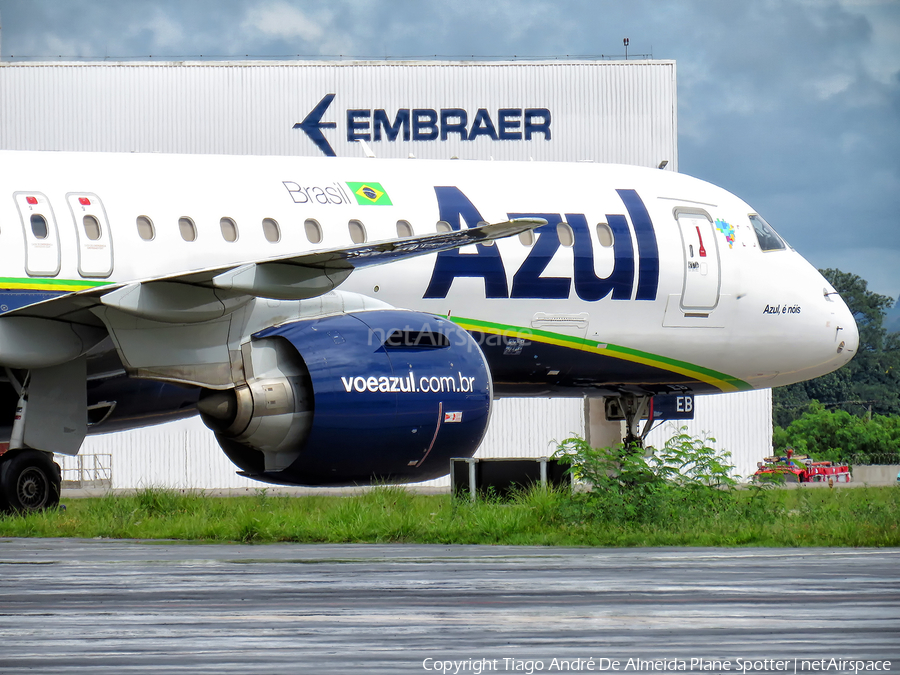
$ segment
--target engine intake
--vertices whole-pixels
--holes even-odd
[[[365,311],[293,322],[258,332],[243,348],[246,381],[229,391],[206,391],[198,404],[204,422],[214,431],[224,451],[248,476],[268,482],[309,485],[346,485],[427,480],[448,473],[450,457],[473,456],[488,426],[492,393],[490,372],[479,347],[465,331],[448,320],[416,312],[392,309]]]

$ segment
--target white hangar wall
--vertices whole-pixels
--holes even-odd
[[[154,62],[0,63],[0,149],[322,156],[361,156],[364,150],[353,138],[363,138],[378,157],[397,157],[610,162],[656,167],[665,159],[668,171],[678,169],[676,72],[675,61],[556,61],[420,62]],[[113,487],[155,486],[210,488],[263,486],[239,476],[198,419],[150,429],[87,438],[82,459],[64,458],[70,477],[78,463],[111,462]],[[585,405],[581,399],[504,399],[497,401],[491,425],[478,457],[539,456],[553,452],[551,442],[585,430]],[[752,464],[770,451],[771,400],[767,391],[699,398],[690,433],[710,432],[725,447]],[[661,444],[662,429],[651,434],[651,442]]]
[[[772,454],[772,389],[716,395],[694,396],[695,414],[694,419],[682,421],[677,420],[664,422],[652,430],[647,437],[647,444],[658,448],[664,446],[666,441],[686,427],[685,433],[691,436],[709,439],[709,444],[717,450],[731,452],[728,462],[734,466],[733,475],[746,479],[757,470],[757,462]]]
[[[214,436],[198,419],[194,418],[146,429],[90,437],[86,439],[79,457],[57,456],[66,480],[89,482],[108,478],[114,489],[153,487],[205,489],[236,488],[259,489],[266,485],[237,475],[236,468],[227,458],[216,443]],[[583,432],[584,424],[583,402],[579,399],[501,399],[495,402],[491,425],[478,452],[478,457],[547,456],[555,450],[555,442]],[[421,484],[436,487],[449,486],[449,476]]]
[[[213,435],[197,418],[146,429],[88,437],[79,457],[57,456],[67,480],[91,481],[109,477],[112,487],[118,489],[153,487],[204,489],[236,488],[259,489],[266,485],[237,475],[234,467],[217,445]],[[771,390],[695,397],[695,416],[694,420],[664,422],[650,432],[646,443],[660,448],[684,427],[688,435],[716,439],[710,444],[718,450],[730,452],[735,475],[747,479],[756,469],[756,463],[771,453]],[[584,434],[586,405],[579,399],[516,398],[496,400],[491,425],[476,456],[484,458],[546,456],[555,452],[556,444],[575,434]],[[449,477],[422,483],[422,486],[449,486]]]
[[[316,119],[323,139],[337,156],[361,156],[362,150],[352,137],[366,138],[377,156],[515,160],[596,161],[656,166],[665,159],[677,171],[676,78],[675,61],[347,62],[156,62],[0,63],[0,149],[284,155],[322,155],[322,151],[298,125],[333,94]],[[393,141],[384,123],[398,130]]]

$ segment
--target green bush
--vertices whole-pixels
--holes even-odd
[[[578,479],[591,487],[581,498],[593,518],[600,518],[612,522],[650,523],[675,518],[696,510],[721,510],[737,482],[730,473],[734,467],[727,463],[731,453],[717,451],[712,445],[716,439],[690,436],[682,431],[668,440],[662,449],[646,453],[641,446],[604,448],[593,448],[584,439],[577,437],[567,439],[559,445],[554,457],[571,466],[569,471]]]

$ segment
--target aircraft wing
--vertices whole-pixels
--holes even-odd
[[[512,236],[546,224],[544,219],[522,218],[462,230],[386,240],[358,245],[276,257],[251,262],[230,264],[97,287],[42,301],[8,312],[3,316],[28,316],[80,322],[86,319],[84,310],[102,304],[139,316],[160,321],[192,323],[206,321],[226,313],[229,304],[251,297],[296,300],[316,297],[335,289],[356,269],[373,266]]]

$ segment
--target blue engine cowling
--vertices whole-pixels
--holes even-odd
[[[464,330],[446,319],[412,311],[384,309],[302,320],[257,332],[242,351],[247,381],[229,392],[206,392],[198,406],[205,423],[216,432],[218,441],[228,456],[250,477],[268,482],[305,485],[347,485],[428,480],[449,473],[449,458],[472,456],[481,442],[489,422],[492,394],[490,372],[479,347]]]

